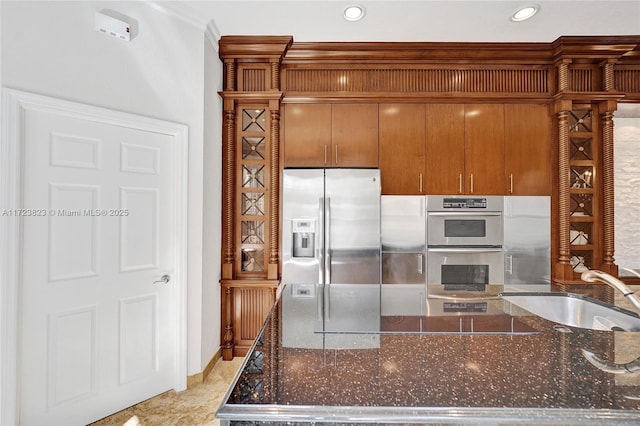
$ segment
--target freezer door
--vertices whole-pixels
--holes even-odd
[[[380,199],[381,191],[379,170],[369,169],[327,169],[325,173],[325,243],[327,247],[325,262],[325,280],[327,284],[381,284],[380,250]]]
[[[505,270],[505,284],[547,284],[550,280],[550,196],[506,196],[504,206],[504,230]]]
[[[381,230],[382,252],[403,252],[424,253],[426,250],[426,241],[425,196],[413,196],[383,195],[381,198]]]
[[[322,246],[323,226],[322,213],[324,209],[324,169],[285,169],[283,173],[282,242],[282,282],[288,284],[292,283],[301,284],[323,284],[323,255]]]

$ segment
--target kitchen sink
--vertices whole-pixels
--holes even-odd
[[[553,322],[566,326],[593,330],[616,331],[640,331],[640,316],[635,313],[586,296],[571,293],[555,292],[505,292],[500,294],[502,299],[531,313]]]

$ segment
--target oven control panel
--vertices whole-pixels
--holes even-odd
[[[487,209],[487,198],[443,198],[443,208],[474,209]]]
[[[427,212],[467,211],[471,212],[475,211],[486,212],[502,212],[504,205],[504,196],[498,196],[487,195],[467,196],[445,195],[428,195],[426,208]]]

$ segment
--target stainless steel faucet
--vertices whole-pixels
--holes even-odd
[[[618,374],[623,374],[632,373],[640,371],[640,357],[630,362],[622,364],[617,364],[605,361],[598,356],[594,353],[590,351],[583,348],[581,350],[584,357],[593,365],[601,370],[609,373]]]
[[[621,292],[629,301],[638,313],[640,313],[640,298],[626,285],[622,281],[611,275],[602,271],[596,270],[590,270],[582,273],[581,276],[582,280],[589,282],[594,282],[598,281],[606,284]]]

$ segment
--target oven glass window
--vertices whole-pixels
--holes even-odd
[[[485,285],[489,283],[489,265],[441,265],[441,281],[443,285]]]
[[[478,219],[479,220],[467,219],[445,219],[444,226],[445,237],[480,237],[478,238],[486,237],[486,220]]]

